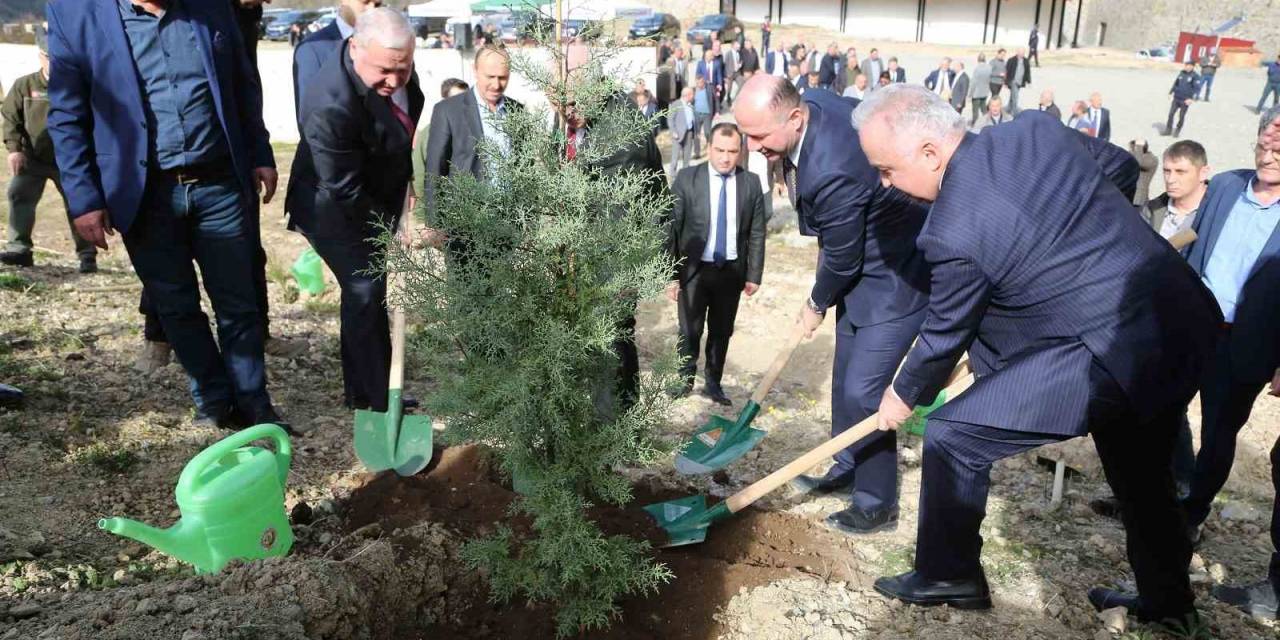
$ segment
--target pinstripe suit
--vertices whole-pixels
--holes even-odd
[[[924,222],[926,208],[899,191],[884,188],[857,142],[850,115],[857,102],[825,91],[809,91],[802,97],[810,112],[797,163],[795,201],[801,232],[819,237],[820,254],[811,299],[820,306],[837,306],[836,347],[832,385],[832,436],[837,435],[876,411],[880,399],[923,321],[929,281],[928,270],[913,241]],[[852,504],[867,513],[897,506],[896,435],[891,431],[861,441],[838,454],[828,478],[853,481]]]
[[[1004,126],[967,136],[949,162],[941,190],[917,241],[932,269],[932,295],[920,339],[894,383],[895,392],[908,404],[930,400],[966,348],[980,377],[970,390],[934,413],[925,439],[916,571],[932,580],[970,578],[981,573],[979,526],[984,514],[991,462],[1040,445],[1092,433],[1111,486],[1122,504],[1132,563],[1147,616],[1180,615],[1192,606],[1186,571],[1190,550],[1175,500],[1169,461],[1182,409],[1191,397],[1221,316],[1211,295],[1178,255],[1132,211],[1131,198],[1137,175],[1136,162],[1124,150],[1068,129],[1044,113],[1028,111]]]

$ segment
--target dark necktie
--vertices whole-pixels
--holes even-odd
[[[793,208],[798,210],[797,203],[796,168],[789,156],[783,158],[784,178],[787,187],[789,199]]]
[[[713,262],[717,267],[721,267],[726,263],[727,249],[727,183],[730,176],[725,174],[718,174],[722,179],[722,185],[720,193],[717,217],[717,231],[713,251]]]
[[[392,113],[405,129],[408,134],[412,137],[416,128],[414,123],[408,114],[404,111],[388,96],[387,101]]]

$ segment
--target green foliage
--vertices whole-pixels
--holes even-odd
[[[450,251],[405,251],[384,236],[389,268],[404,285],[392,294],[421,324],[414,342],[426,375],[438,385],[423,401],[427,411],[448,421],[447,440],[480,443],[493,449],[503,471],[519,478],[524,491],[512,510],[532,518],[532,535],[524,538],[506,528],[463,549],[469,566],[487,571],[495,602],[519,597],[556,604],[560,636],[605,627],[620,613],[615,601],[626,595],[650,592],[672,575],[650,557],[648,544],[624,535],[605,535],[586,513],[594,504],[624,505],[631,499],[630,486],[618,469],[653,463],[668,451],[654,435],[670,403],[663,390],[675,382],[675,349],[656,354],[633,405],[618,394],[618,359],[612,346],[622,335],[621,323],[634,315],[637,301],[660,294],[673,268],[662,247],[666,232],[663,222],[672,202],[662,174],[615,170],[616,153],[647,143],[649,123],[623,96],[626,88],[603,67],[616,51],[595,50],[586,63],[562,80],[563,52],[544,46],[530,53],[514,52],[511,67],[560,105],[570,99],[589,124],[589,140],[572,163],[563,160],[564,133],[547,127],[554,117],[542,109],[509,110],[500,125],[512,142],[509,154],[481,143],[488,179],[456,174],[436,184],[437,206],[432,224],[451,238]]]
[[[19,274],[6,272],[0,272],[0,290],[8,290],[24,292],[31,286],[31,282]]]

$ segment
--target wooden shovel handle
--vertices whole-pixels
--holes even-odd
[[[405,330],[405,315],[401,306],[390,303],[390,297],[394,295],[391,274],[387,273],[388,305],[392,313],[391,333],[392,351],[388,390],[399,390],[403,388],[403,377]],[[406,218],[411,215],[410,204],[410,193],[406,192],[402,212],[391,242],[399,242],[398,236],[407,223]]]
[[[1167,240],[1175,250],[1181,250],[1196,240],[1198,236],[1195,230],[1188,228],[1176,233]]]
[[[797,324],[789,338],[788,342],[778,354],[751,397],[751,401],[757,404],[761,404],[784,369],[800,343],[804,340],[805,333],[802,327]]]
[[[812,467],[872,433],[878,430],[878,414],[873,414],[842,433],[806,453],[779,469],[728,498],[725,503],[730,513],[736,513]],[[968,367],[962,362],[953,374],[953,381],[944,389],[949,398],[960,392],[972,382],[973,377],[971,373],[966,373],[956,381],[954,377]]]

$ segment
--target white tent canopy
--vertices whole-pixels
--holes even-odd
[[[434,0],[424,3],[412,4],[407,7],[408,15],[412,17],[418,17],[457,18],[461,20],[469,20],[471,16],[470,4],[474,0]]]
[[[653,14],[653,9],[645,4],[632,0],[593,0],[588,2],[569,0],[565,2],[565,19],[576,20],[589,20],[606,21],[618,18],[633,18]],[[555,16],[555,7],[552,3],[540,6],[540,12],[551,16]]]

